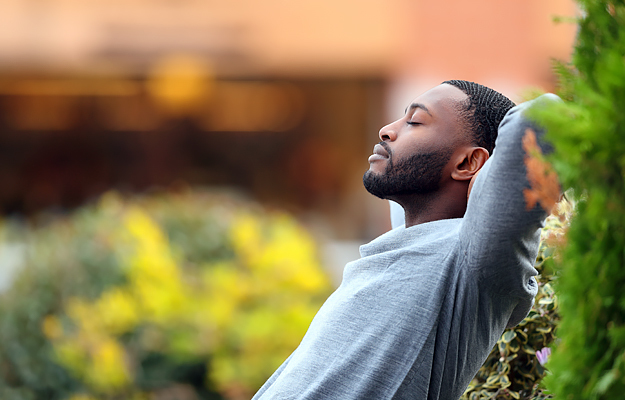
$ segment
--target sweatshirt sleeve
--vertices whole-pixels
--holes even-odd
[[[524,148],[524,136],[535,134],[536,143],[544,155],[549,152],[549,147],[542,139],[544,131],[526,117],[526,110],[542,103],[559,100],[556,95],[544,95],[533,101],[518,105],[509,111],[499,126],[498,136],[493,154],[483,167],[475,182],[469,198],[467,209],[460,230],[461,245],[464,249],[467,265],[473,272],[478,274],[481,288],[495,294],[506,294],[505,298],[513,299],[513,311],[508,326],[514,325],[524,318],[531,307],[537,289],[537,285],[534,277],[537,273],[533,266],[537,255],[540,232],[547,214],[541,203],[532,201],[531,194],[534,189],[528,178],[527,161],[530,156]]]

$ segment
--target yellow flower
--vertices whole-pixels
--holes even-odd
[[[130,375],[124,360],[124,352],[122,347],[114,339],[106,338],[96,345],[91,354],[91,362],[86,372],[86,381],[93,387],[102,392],[112,392],[126,385],[130,382]]]
[[[260,250],[262,239],[262,235],[260,221],[249,213],[242,213],[234,219],[230,233],[232,245],[237,253],[247,261],[252,261],[257,255]]]
[[[139,319],[136,301],[127,290],[119,288],[114,288],[109,291],[104,293],[94,306],[96,312],[101,321],[102,325],[108,333],[117,334],[121,334],[129,331],[135,327]]]
[[[67,341],[60,343],[55,343],[54,349],[56,356],[62,364],[68,367],[75,374],[79,376],[82,375],[82,371],[87,362],[85,351],[81,348],[79,344],[73,341]]]
[[[186,298],[185,291],[180,272],[172,255],[167,239],[156,223],[146,213],[135,207],[128,212],[125,221],[125,227],[131,234],[134,240],[134,250],[127,260],[130,265],[129,275],[130,283],[130,290],[135,297],[136,305],[148,319],[167,324],[169,318],[177,316]]]
[[[67,301],[66,311],[67,315],[75,322],[81,331],[98,333],[102,331],[102,325],[101,320],[93,308],[91,304],[80,298],[72,298]]]

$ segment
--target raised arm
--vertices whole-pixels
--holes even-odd
[[[526,285],[535,285],[531,277],[537,274],[533,266],[537,252],[539,231],[547,214],[544,204],[537,200],[537,185],[542,184],[534,179],[528,180],[528,164],[532,165],[531,157],[536,163],[535,152],[539,149],[544,154],[548,152],[548,145],[542,140],[543,130],[530,121],[525,114],[528,107],[540,107],[541,102],[556,101],[560,99],[554,95],[544,95],[535,100],[515,107],[509,111],[499,127],[498,136],[492,157],[487,161],[476,179],[469,198],[467,210],[461,227],[460,236],[469,267],[479,273],[482,280],[491,282],[495,286],[495,290],[513,294],[517,291],[521,294],[533,289]],[[530,178],[536,172],[530,165]]]

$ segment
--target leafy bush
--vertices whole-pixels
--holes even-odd
[[[0,334],[3,343],[11,343],[0,352],[2,399],[121,398],[144,398],[149,394],[162,398],[210,398],[219,395],[232,399],[249,398],[296,346],[330,288],[328,280],[318,264],[312,239],[289,216],[267,212],[225,196],[187,194],[126,200],[109,193],[96,205],[37,229],[5,229],[6,233],[25,243],[28,250],[23,274],[0,302]]]
[[[558,300],[552,285],[555,278],[553,269],[549,268],[548,263],[554,256],[555,247],[562,239],[568,226],[573,207],[566,199],[557,204],[553,214],[549,216],[541,233],[541,242],[535,266],[540,274],[537,278],[539,288],[534,305],[526,318],[517,326],[506,330],[461,398],[467,400],[490,399],[521,399],[540,398],[541,393],[537,385],[547,373],[535,353],[547,347],[554,341],[554,332],[559,321]]]
[[[621,1],[579,0],[583,12],[579,22],[579,34],[571,67],[560,66],[562,89],[559,93],[566,101],[543,110],[536,110],[536,116],[549,130],[549,137],[556,149],[552,159],[564,187],[571,187],[580,198],[576,218],[572,221],[561,260],[562,267],[557,283],[562,320],[558,330],[559,342],[549,363],[549,368],[554,373],[546,378],[545,384],[559,399],[622,399],[625,388],[625,252],[625,88],[625,3]]]

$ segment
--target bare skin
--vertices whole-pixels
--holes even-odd
[[[466,94],[452,85],[442,84],[424,93],[415,99],[402,118],[382,128],[379,133],[380,140],[387,143],[394,160],[398,160],[408,157],[412,154],[445,150],[451,153],[451,157],[443,169],[438,189],[429,193],[389,196],[388,198],[400,204],[405,210],[406,227],[437,220],[462,217],[466,210],[469,187],[471,181],[489,157],[487,150],[474,144],[471,136],[461,121],[458,110],[458,104],[467,100]],[[388,155],[376,145],[375,154],[369,158],[370,170],[376,174],[384,174],[389,161]]]

